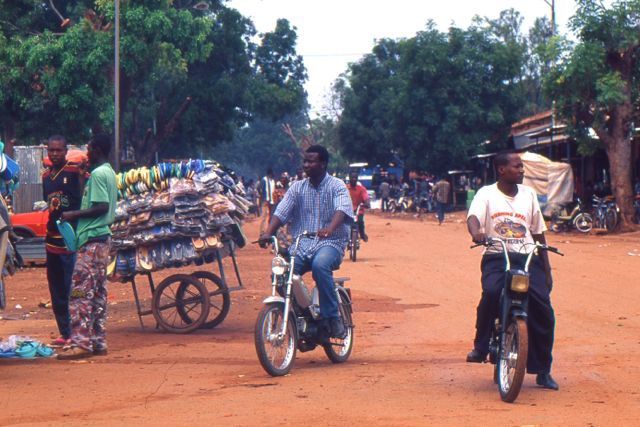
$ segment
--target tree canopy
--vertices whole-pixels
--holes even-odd
[[[250,20],[216,0],[199,2],[195,9],[189,0],[121,1],[121,87],[122,142],[133,147],[139,163],[148,163],[157,150],[162,155],[188,155],[232,138],[236,129],[255,119],[266,118],[274,120],[306,109],[306,95],[303,85],[307,75],[301,58],[296,52],[297,31],[285,20],[279,20],[274,31],[258,35]],[[39,2],[31,0],[0,1],[0,109],[3,134],[28,143],[38,141],[53,133],[63,133],[73,142],[84,142],[91,133],[113,129],[113,112],[114,2],[108,0]]]
[[[364,160],[374,163],[384,163],[396,156],[404,159],[408,167],[426,169],[437,173],[462,166],[470,156],[480,153],[485,139],[505,143],[511,124],[521,115],[524,95],[523,82],[527,79],[523,74],[527,44],[520,30],[522,19],[518,12],[507,9],[495,20],[477,17],[468,29],[452,27],[446,32],[439,31],[433,22],[428,23],[425,29],[412,38],[401,40],[380,39],[371,53],[352,65],[341,86],[343,111],[339,124],[339,136],[344,153],[350,160]]]

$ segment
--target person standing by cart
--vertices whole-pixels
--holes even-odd
[[[109,259],[111,240],[110,226],[114,220],[117,197],[116,178],[108,159],[111,148],[110,138],[105,135],[97,135],[88,143],[88,156],[91,175],[84,190],[80,210],[64,212],[61,220],[68,221],[77,220],[77,258],[72,277],[73,286],[70,294],[71,342],[58,356],[59,359],[76,359],[106,354],[107,348],[105,329],[107,303],[106,270]]]
[[[85,180],[85,172],[80,164],[72,164],[66,159],[67,153],[67,143],[65,137],[60,135],[53,135],[47,141],[47,153],[51,166],[45,169],[42,176],[43,196],[48,205],[49,214],[45,241],[47,278],[51,299],[51,303],[60,336],[52,342],[52,346],[61,347],[70,339],[69,297],[72,274],[75,262],[75,253],[67,248],[57,228],[56,223],[65,212],[79,209]]]

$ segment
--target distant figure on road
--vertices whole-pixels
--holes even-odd
[[[437,204],[437,216],[440,226],[444,220],[446,207],[449,203],[449,199],[451,190],[451,186],[449,182],[445,179],[441,178],[434,186],[432,191]]]
[[[389,201],[391,193],[391,186],[386,178],[379,186],[379,196],[381,199],[381,210],[384,212],[388,211],[389,207]]]
[[[369,197],[366,188],[358,182],[358,172],[351,172],[349,176],[349,182],[347,186],[352,203],[354,212],[357,216],[357,223],[360,237],[364,242],[368,242],[368,237],[365,231],[364,213],[366,208],[370,207]],[[355,212],[357,208],[359,210]]]

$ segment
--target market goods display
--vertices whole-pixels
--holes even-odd
[[[119,279],[126,279],[138,273],[145,273],[165,268],[184,266],[193,263],[197,265],[214,261],[217,251],[224,251],[229,243],[242,247],[246,243],[240,224],[251,206],[234,180],[220,165],[213,161],[192,160],[184,162],[161,163],[149,168],[138,168],[117,175],[117,181],[119,198],[115,221],[112,226],[112,246],[117,252],[109,272]]]

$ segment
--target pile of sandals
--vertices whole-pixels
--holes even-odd
[[[230,241],[241,248],[247,243],[241,225],[251,206],[229,172],[215,162],[198,159],[174,163],[161,163],[149,168],[138,168],[117,175],[119,199],[116,210],[116,217],[112,227],[113,248],[117,251],[107,272],[112,279],[127,280],[133,275],[168,268],[215,261],[217,250],[223,250]]]

